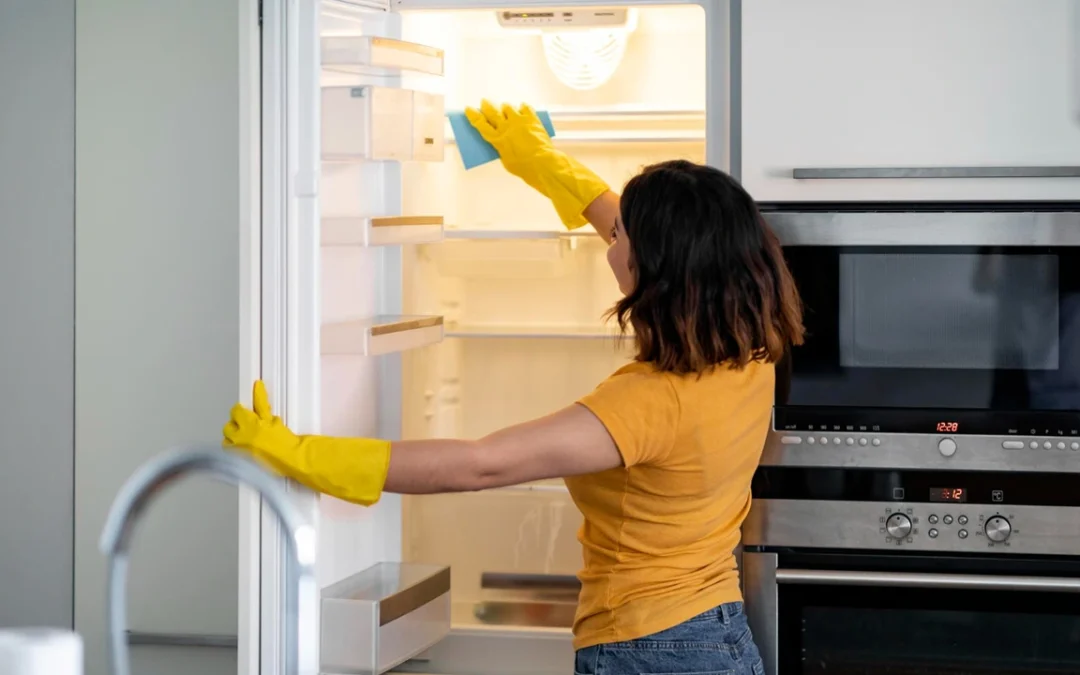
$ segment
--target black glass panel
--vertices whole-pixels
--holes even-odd
[[[777,404],[791,406],[1028,411],[1080,410],[1080,248],[1009,247],[927,247],[850,247],[790,246],[784,250],[805,305],[806,344],[793,349],[789,362],[790,382],[778,377]]]
[[[1080,672],[1080,617],[1075,608],[1076,595],[1065,593],[781,585],[779,592],[779,636],[780,675],[1039,675]]]

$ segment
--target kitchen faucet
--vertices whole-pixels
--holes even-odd
[[[140,467],[121,488],[108,515],[100,542],[100,550],[108,557],[107,602],[108,639],[114,675],[131,675],[126,640],[126,583],[131,540],[136,523],[154,496],[164,487],[189,474],[206,474],[221,481],[254,488],[271,507],[283,525],[295,572],[297,597],[286,613],[286,675],[316,675],[319,666],[317,651],[318,591],[314,569],[316,554],[315,530],[290,501],[286,492],[274,478],[251,461],[217,447],[203,450],[185,450],[168,452],[152,459]]]

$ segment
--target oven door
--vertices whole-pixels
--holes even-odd
[[[803,433],[786,449],[809,458],[833,449],[834,430],[861,434],[835,442],[880,445],[882,462],[891,447],[912,457],[913,447],[872,434],[918,434],[937,451],[934,434],[992,436],[1000,453],[1004,435],[1034,436],[1040,446],[1050,437],[1080,435],[1080,295],[1080,211],[1027,205],[981,210],[976,206],[880,208],[854,211],[827,205],[814,210],[778,210],[763,204],[763,214],[784,245],[785,255],[805,306],[806,343],[794,348],[779,374],[774,427],[778,432]]]
[[[889,675],[1080,674],[1080,562],[1044,559],[1030,560],[906,555],[874,555],[743,551],[743,570],[748,616],[769,675]]]

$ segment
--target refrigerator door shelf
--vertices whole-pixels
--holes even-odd
[[[380,563],[324,589],[321,600],[320,662],[322,672],[357,673],[379,675],[435,645],[449,633],[451,624],[450,567],[404,563]]]
[[[349,74],[383,76],[400,74],[403,70],[438,76],[444,75],[444,53],[442,49],[385,37],[361,36],[336,36],[321,38],[321,63],[325,70]]]
[[[419,348],[440,342],[444,334],[444,321],[442,316],[380,316],[366,319],[326,324],[322,326],[320,341],[322,356],[343,355],[377,356]]]
[[[326,87],[322,89],[322,160],[332,162],[381,161],[442,161],[445,143],[444,100],[441,95],[391,87],[357,86],[353,87]]]
[[[351,218],[323,218],[321,224],[321,244],[325,246],[382,246],[393,245],[435,243],[443,240],[444,220],[442,216],[395,216],[391,217]]]

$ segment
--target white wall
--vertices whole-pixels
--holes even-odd
[[[0,525],[0,626],[46,625],[70,629],[72,623],[74,327],[74,189],[75,60],[74,53],[75,0],[0,1],[0,357]]]
[[[96,548],[103,521],[117,489],[143,461],[171,447],[196,442],[219,443],[228,411],[236,399],[239,346],[239,90],[238,3],[225,0],[76,0],[76,112],[75,593],[75,625],[87,643],[87,675],[107,674],[104,644],[104,560]],[[171,489],[153,505],[137,534],[130,583],[130,629],[148,632],[235,635],[237,615],[237,494],[234,488],[198,479]],[[134,672],[224,674],[236,673],[236,650],[221,649],[138,647],[133,661]]]

